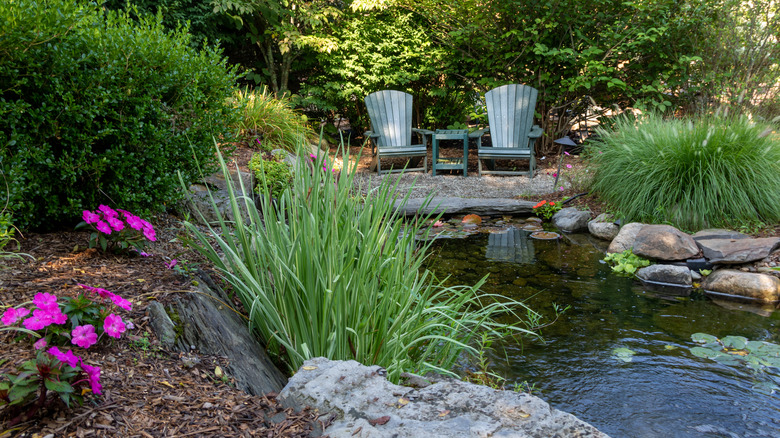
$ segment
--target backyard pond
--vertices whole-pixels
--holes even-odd
[[[526,382],[534,388],[534,393],[557,408],[575,415],[614,437],[780,437],[780,369],[756,357],[768,350],[774,359],[776,344],[780,344],[780,311],[730,302],[717,302],[698,292],[656,289],[613,273],[608,265],[601,261],[606,244],[584,234],[565,235],[555,240],[530,239],[533,228],[520,223],[488,227],[481,225],[465,230],[451,224],[433,229],[455,238],[435,239],[427,267],[441,277],[450,275],[450,284],[472,284],[490,273],[483,290],[526,301],[529,307],[554,318],[553,304],[570,307],[554,324],[542,330],[544,341],[507,342],[492,355],[490,370],[506,379],[506,386]],[[722,345],[700,333],[713,335],[730,345],[730,353],[722,353]],[[752,351],[743,342],[752,341]]]

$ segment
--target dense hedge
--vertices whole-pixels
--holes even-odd
[[[227,127],[238,116],[227,100],[236,78],[235,68],[228,68],[218,49],[192,50],[185,29],[166,33],[159,16],[131,20],[124,12],[107,12],[93,4],[63,0],[20,0],[0,3],[0,170],[10,189],[10,206],[16,224],[23,229],[49,229],[76,221],[84,209],[93,209],[102,203],[134,211],[159,209],[179,195],[176,171],[180,170],[187,181],[197,176],[196,159],[201,165],[214,162],[212,138],[229,134]]]

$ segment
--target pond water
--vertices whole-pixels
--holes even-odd
[[[693,355],[689,349],[696,346],[690,335],[701,331],[722,338],[731,335],[780,344],[780,312],[728,303],[718,303],[695,291],[684,296],[672,291],[653,290],[634,280],[616,275],[601,260],[604,254],[597,248],[600,244],[586,234],[564,235],[562,239],[547,241],[530,239],[526,230],[511,228],[478,233],[464,239],[436,239],[427,267],[440,276],[451,275],[450,284],[473,284],[486,274],[491,274],[482,290],[523,300],[533,309],[551,318],[554,314],[552,303],[570,307],[555,324],[542,330],[545,342],[505,343],[506,352],[497,352],[491,359],[491,371],[507,379],[507,384],[534,384],[535,393],[554,407],[573,414],[614,437],[780,437],[780,370],[775,368],[751,369],[743,363],[726,364]]]

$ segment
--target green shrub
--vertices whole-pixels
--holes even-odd
[[[285,189],[290,187],[292,180],[292,166],[283,161],[279,161],[273,157],[255,153],[248,164],[249,169],[253,172],[257,182],[256,191],[261,194],[268,193],[273,198],[279,198]]]
[[[237,111],[228,103],[236,77],[217,49],[192,50],[186,28],[166,33],[159,17],[142,17],[135,22],[122,12],[105,11],[93,4],[60,0],[23,0],[0,3],[0,167],[9,178],[10,208],[20,228],[48,229],[77,222],[82,210],[92,210],[102,203],[138,212],[158,209],[180,196],[175,171],[179,170],[188,181],[198,175],[196,160],[207,168],[215,163],[212,136],[225,137]]]
[[[306,123],[306,117],[296,112],[287,98],[276,98],[263,87],[259,90],[235,90],[233,97],[234,106],[241,111],[241,117],[235,126],[236,135],[248,138],[250,145],[268,151],[279,148],[295,153],[296,144],[304,144],[314,133]]]
[[[388,179],[366,199],[352,196],[355,168],[342,170],[338,178],[320,162],[315,163],[313,171],[300,159],[294,171],[294,182],[273,205],[267,197],[261,201],[262,219],[251,199],[236,197],[230,186],[232,211],[237,220],[229,224],[221,217],[219,226],[204,232],[194,225],[186,224],[194,247],[211,261],[233,288],[249,315],[251,327],[261,334],[270,352],[284,359],[291,371],[297,370],[304,360],[318,356],[384,366],[391,381],[398,381],[402,371],[417,372],[436,371],[452,374],[452,368],[462,354],[476,354],[474,345],[485,331],[492,337],[505,330],[518,334],[531,332],[516,325],[509,326],[494,322],[493,317],[512,314],[520,322],[529,310],[520,303],[507,298],[479,294],[479,285],[447,288],[421,268],[429,243],[421,245],[415,238],[425,220],[406,225],[394,208],[395,197]]]
[[[591,163],[596,165],[593,188],[628,220],[671,224],[685,230],[693,231],[708,227],[737,227],[757,222],[776,223],[780,220],[780,139],[768,125],[752,122],[743,117],[704,116],[688,120],[677,119],[665,120],[656,115],[648,115],[635,121],[619,120],[612,131],[598,130],[600,140],[592,144]]]

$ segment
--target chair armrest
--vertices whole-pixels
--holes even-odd
[[[490,127],[489,127],[479,130],[473,132],[468,135],[469,138],[477,138],[482,136],[490,131]]]
[[[425,135],[432,135],[435,133],[432,131],[423,129],[413,128],[412,127],[412,132],[416,132]]]
[[[543,132],[542,128],[537,125],[533,125],[533,126],[528,136],[530,138],[536,139],[542,136]]]
[[[372,132],[374,131],[367,131],[362,134],[366,137],[377,137],[381,136],[377,133]]]

